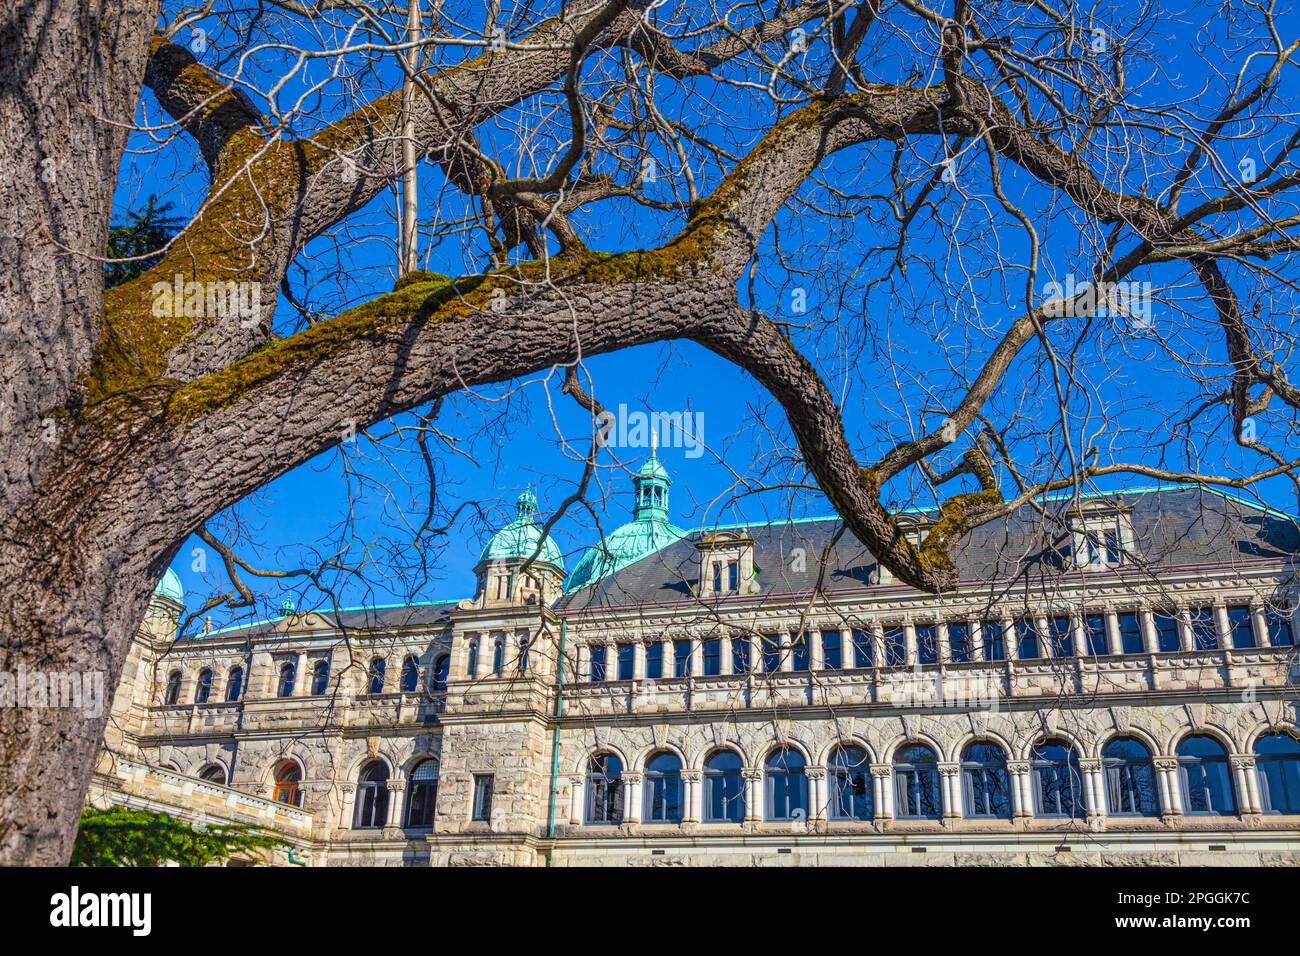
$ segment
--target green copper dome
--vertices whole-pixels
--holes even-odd
[[[537,498],[530,490],[526,490],[518,497],[516,505],[517,517],[493,536],[481,554],[480,562],[498,560],[531,558],[537,551],[540,541],[541,550],[537,560],[552,564],[563,570],[563,556],[559,548],[550,537],[542,538],[542,528],[536,519]]]
[[[155,588],[153,593],[167,598],[181,604],[184,604],[184,591],[180,580],[174,571],[168,568]]]
[[[668,490],[672,480],[653,450],[634,478],[635,499],[633,520],[608,535],[604,541],[588,549],[566,581],[565,593],[577,591],[685,537],[687,533],[668,521]]]

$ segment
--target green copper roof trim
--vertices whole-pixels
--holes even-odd
[[[564,566],[563,554],[549,535],[543,540],[541,526],[536,519],[537,500],[531,490],[525,490],[516,501],[517,517],[494,535],[480,555],[479,562],[498,560],[529,559],[537,553],[537,559],[554,565],[562,570]]]

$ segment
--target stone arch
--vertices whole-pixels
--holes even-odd
[[[986,742],[995,744],[1002,748],[1008,761],[1015,760],[1017,751],[1010,741],[1000,730],[995,730],[987,727],[976,730],[969,730],[958,736],[947,755],[941,755],[941,759],[950,762],[959,762],[965,749],[973,742]]]
[[[662,743],[653,742],[636,752],[636,762],[634,766],[625,766],[629,772],[642,773],[648,760],[657,753],[669,753],[677,757],[683,770],[691,767],[684,751],[675,743],[666,740]]]
[[[860,734],[850,733],[833,735],[832,739],[823,746],[819,755],[819,766],[828,766],[832,754],[841,746],[854,746],[863,749],[866,753],[870,764],[875,765],[877,761],[875,748]]]

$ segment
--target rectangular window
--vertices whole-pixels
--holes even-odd
[[[744,674],[750,672],[750,658],[751,638],[747,636],[732,637],[733,674]]]
[[[918,662],[922,665],[930,665],[938,663],[938,654],[936,629],[933,624],[916,625],[914,629],[916,639]]]
[[[906,645],[904,628],[900,626],[893,626],[884,628],[884,666],[904,666],[906,662]]]
[[[622,643],[617,646],[617,680],[622,681],[632,680],[634,672],[635,648],[632,643]]]
[[[590,683],[604,682],[607,676],[606,657],[606,648],[603,644],[590,647]]]
[[[790,668],[795,671],[808,671],[810,667],[810,659],[809,648],[806,634],[795,635],[792,641],[791,650],[792,659]]]
[[[467,661],[467,676],[473,677],[477,669],[477,665],[479,653],[479,646],[480,642],[477,638],[469,642]]]
[[[1293,642],[1292,631],[1289,611],[1283,611],[1268,607],[1265,611],[1266,624],[1268,629],[1270,643],[1274,646],[1291,646]]]
[[[1232,645],[1235,649],[1256,647],[1251,612],[1249,606],[1229,606],[1227,609]]]
[[[1219,644],[1213,608],[1208,607],[1194,608],[1189,611],[1193,640],[1193,649],[1200,651],[1217,649]]]
[[[762,661],[763,671],[769,673],[778,671],[780,667],[781,652],[780,635],[765,635],[761,637],[762,647]]]
[[[1001,621],[981,621],[981,634],[985,661],[989,662],[1005,660],[1006,656],[1004,629]]]
[[[1084,623],[1088,654],[1094,656],[1103,656],[1108,654],[1108,644],[1106,630],[1106,620],[1104,614],[1085,615]]]
[[[1017,650],[1017,657],[1022,660],[1035,659],[1040,656],[1038,635],[1035,623],[1031,618],[1020,618],[1013,621],[1013,626]]]
[[[472,821],[488,822],[491,820],[494,776],[490,774],[473,774]]]
[[[972,660],[972,649],[970,629],[966,622],[954,622],[947,625],[947,632],[950,660],[955,663],[965,663]]]
[[[663,655],[664,647],[662,642],[657,641],[647,644],[646,651],[646,679],[660,679],[663,675]]]
[[[1117,615],[1117,620],[1122,654],[1139,654],[1145,652],[1145,644],[1139,615],[1135,612],[1122,612]]]
[[[1110,564],[1120,564],[1123,560],[1123,553],[1120,542],[1120,537],[1117,529],[1112,528],[1103,532],[1102,540],[1105,560]]]
[[[715,561],[712,565],[713,593],[720,593],[722,590],[722,564]]]
[[[678,639],[673,641],[674,663],[674,678],[683,678],[691,674],[691,641],[687,639]]]
[[[721,674],[721,640],[715,638],[703,640],[703,668],[705,676],[717,676]]]
[[[840,632],[836,630],[826,630],[821,632],[823,665],[825,669],[832,670],[842,669],[843,664],[842,648]]]
[[[853,666],[858,669],[869,668],[873,666],[873,644],[870,631],[856,629],[852,631],[853,651]]]
[[[1178,620],[1172,614],[1157,612],[1153,614],[1157,640],[1157,649],[1163,653],[1173,653],[1181,650]]]
[[[739,588],[739,577],[738,562],[732,561],[728,563],[728,587],[731,592],[736,592]]]
[[[1073,640],[1071,620],[1068,616],[1056,616],[1048,620],[1052,657],[1066,657],[1073,656]]]

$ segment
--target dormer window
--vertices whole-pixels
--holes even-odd
[[[1070,537],[1061,547],[1062,556],[1072,561],[1074,567],[1086,570],[1105,570],[1128,564],[1134,554],[1134,542],[1130,512],[1106,502],[1087,502],[1084,507],[1069,517]]]
[[[757,593],[759,589],[754,562],[754,541],[746,533],[739,531],[722,531],[704,536],[696,545],[700,553],[700,568],[699,589],[702,596],[716,596],[737,595]]]

